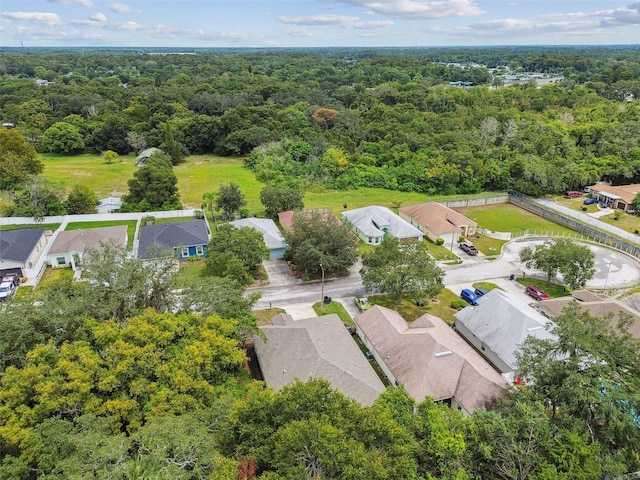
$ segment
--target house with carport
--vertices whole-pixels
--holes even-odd
[[[372,245],[379,245],[382,241],[385,235],[391,235],[401,240],[416,240],[421,241],[423,237],[423,233],[386,207],[373,205],[352,210],[342,212],[342,217],[345,222],[350,225],[352,229],[365,244]]]
[[[448,207],[437,202],[426,202],[426,203],[403,207],[400,208],[399,213],[402,218],[415,228],[419,230],[431,240],[435,243],[438,238],[442,238],[447,245],[457,242],[460,236],[469,237],[475,236],[478,224],[463,215]]]
[[[356,316],[357,333],[365,346],[369,349],[391,383],[397,386],[402,384],[409,395],[419,403],[429,396],[469,415],[503,395],[507,387],[507,383],[496,370],[440,318],[426,314],[411,323],[407,322],[398,312],[375,304],[373,307]]]
[[[286,247],[286,243],[281,233],[276,224],[273,220],[250,217],[232,221],[229,223],[234,227],[239,228],[246,227],[251,228],[261,233],[265,244],[269,251],[269,259],[280,259],[284,257]]]
[[[298,380],[303,382],[313,378],[322,378],[327,380],[334,389],[366,406],[370,406],[386,388],[336,313],[294,321],[289,314],[280,314],[272,317],[272,324],[259,327],[266,338],[254,336],[254,348],[260,367],[266,385],[278,390]]]
[[[625,211],[636,208],[632,205],[636,197],[640,191],[640,184],[634,184],[614,186],[607,183],[600,182],[592,186],[588,187],[591,196],[597,199],[599,203],[603,203],[609,207],[619,209]]]
[[[32,273],[31,270],[35,268],[46,248],[47,242],[46,230],[42,228],[27,229],[4,230],[0,231],[0,274],[3,275],[15,273],[22,277],[30,277]],[[44,263],[42,267],[44,270]]]
[[[456,319],[455,324],[457,332],[479,351],[509,382],[520,383],[517,371],[516,351],[528,337],[534,337],[540,339],[556,339],[550,330],[555,326],[553,322],[530,306],[527,301],[512,293],[503,291],[499,289],[493,289],[478,299],[478,306],[468,306],[454,314]]]

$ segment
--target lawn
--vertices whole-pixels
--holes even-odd
[[[319,316],[327,314],[337,314],[338,316],[345,325],[354,327],[356,326],[354,322],[349,314],[344,307],[340,302],[332,302],[328,304],[322,302],[318,302],[313,304],[313,308],[316,314]]]
[[[108,164],[101,156],[87,154],[71,156],[63,156],[52,154],[41,154],[40,157],[44,165],[44,175],[53,185],[69,191],[75,184],[85,184],[91,186],[99,198],[111,196],[120,196],[128,191],[127,182],[132,177],[136,168],[135,156],[131,155],[120,157],[121,161]]]
[[[536,278],[528,277],[523,277],[515,279],[518,283],[526,287],[528,285],[535,285],[542,289],[550,298],[554,298],[565,297],[570,295],[570,291],[566,289],[564,285],[557,284]]]
[[[499,203],[490,205],[474,207],[458,208],[454,209],[476,222],[480,227],[499,232],[507,232],[518,233],[527,231],[548,232],[574,234],[575,232],[565,227],[545,219],[509,203]]]
[[[640,216],[623,212],[621,210],[621,214],[617,220],[615,218],[614,209],[609,209],[610,214],[599,217],[599,220],[631,233],[638,233],[640,230]],[[550,198],[558,204],[573,209],[582,213],[594,213],[600,210],[597,204],[591,205],[584,205],[583,202],[586,196],[573,199],[567,199],[563,197],[556,197]],[[582,209],[586,207],[586,211]]]
[[[450,307],[451,302],[459,299],[459,297],[445,287],[438,295],[435,300],[424,301],[425,307],[417,307],[414,300],[407,297],[403,298],[401,305],[397,305],[395,298],[388,295],[370,295],[367,297],[373,305],[380,305],[399,312],[406,321],[412,322],[426,313],[433,315],[442,319],[450,325],[455,325],[455,317],[453,316],[456,311]]]
[[[92,228],[97,228],[114,226],[127,225],[127,234],[128,238],[127,249],[131,249],[133,245],[137,220],[117,220],[115,221],[103,221],[81,222],[75,222],[67,224],[66,230],[76,230]]]
[[[9,230],[28,229],[35,229],[44,228],[45,230],[49,230],[53,231],[57,230],[60,226],[60,224],[46,224],[28,224],[12,225],[8,225],[0,226],[0,230],[5,230],[5,231]]]
[[[192,284],[196,280],[201,280],[212,275],[206,270],[206,264],[204,259],[199,259],[194,261],[188,260],[179,262],[179,270],[175,277],[175,283],[177,288],[183,288]]]

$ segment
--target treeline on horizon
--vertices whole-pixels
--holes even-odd
[[[169,130],[184,154],[248,155],[247,164],[262,181],[274,183],[318,184],[340,189],[368,186],[433,194],[471,193],[512,188],[534,195],[556,192],[604,180],[625,184],[640,179],[640,106],[640,64],[637,46],[587,47],[393,48],[245,49],[127,49],[105,48],[67,49],[5,49],[0,64],[0,120],[14,125],[39,151],[66,154],[113,151],[121,155],[164,144]],[[505,75],[532,72],[556,75],[554,82],[538,88],[533,80],[505,87]],[[192,50],[196,55],[144,54]],[[471,82],[471,88],[453,87],[449,82]],[[49,81],[48,85],[36,85],[36,79]]]

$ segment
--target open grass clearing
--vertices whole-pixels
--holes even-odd
[[[475,245],[478,250],[486,256],[497,256],[500,254],[502,247],[508,241],[493,238],[486,236],[480,236],[472,239],[472,243]]]
[[[179,269],[175,277],[175,282],[176,288],[185,288],[191,285],[195,282],[202,281],[206,278],[211,276],[211,275],[206,268],[206,264],[204,259],[198,259],[196,260],[187,260],[179,262]]]
[[[528,231],[549,232],[564,234],[575,234],[573,230],[545,219],[512,204],[508,203],[499,203],[490,205],[482,206],[459,208],[454,209],[477,223],[480,227],[499,232],[506,232],[519,233]]]
[[[255,317],[258,326],[268,325],[272,325],[272,318],[276,315],[287,312],[283,309],[274,307],[274,308],[267,309],[253,310],[252,313]]]
[[[113,221],[103,221],[81,222],[73,222],[68,224],[65,230],[76,230],[107,227],[124,225],[127,226],[127,236],[128,240],[127,245],[127,249],[131,249],[133,245],[137,220],[115,220]]]
[[[495,284],[490,282],[476,282],[472,284],[473,288],[484,288],[489,291],[490,291],[494,289],[504,290]]]

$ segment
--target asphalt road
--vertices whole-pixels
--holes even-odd
[[[366,293],[356,267],[351,270],[349,277],[310,282],[304,282],[282,273],[282,267],[275,285],[251,289],[262,293],[262,298],[256,303],[256,308],[261,309],[280,307],[289,311],[296,308],[301,309],[301,315],[312,316],[311,304],[322,300],[324,296],[330,296],[335,301],[340,301],[352,315],[356,313],[352,298]],[[480,257],[470,257],[462,253],[463,264],[453,266],[441,265],[445,273],[444,284],[455,292],[477,281],[488,281],[499,285],[507,290],[523,291],[519,284],[509,281],[509,276],[513,274],[519,277],[524,275],[545,278],[542,273],[526,269],[519,259],[519,251],[526,246],[534,246],[541,243],[546,239],[520,239],[506,244],[503,248],[501,256],[494,260],[485,260]],[[585,243],[595,253],[596,271],[593,279],[586,284],[591,289],[623,287],[640,282],[640,263],[631,257],[610,249]],[[279,266],[275,262],[267,270],[272,271]]]

